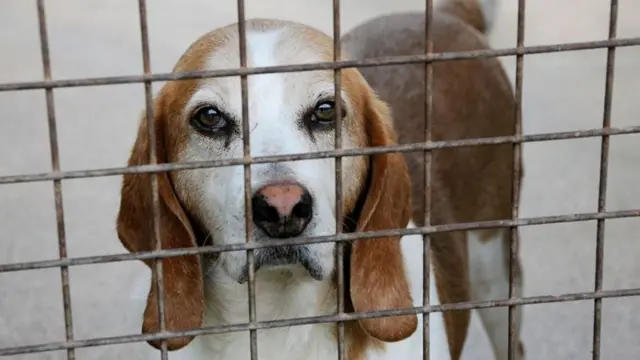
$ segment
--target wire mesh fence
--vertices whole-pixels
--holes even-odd
[[[640,46],[640,38],[616,38],[618,1],[610,1],[609,33],[608,40],[525,47],[525,0],[518,0],[517,45],[513,48],[441,53],[434,53],[431,28],[433,12],[432,0],[426,0],[425,24],[426,44],[424,54],[359,60],[340,60],[340,0],[333,0],[333,17],[334,61],[305,64],[251,68],[247,67],[245,16],[244,0],[237,0],[239,39],[240,68],[186,73],[152,73],[150,63],[146,0],[138,0],[143,68],[143,75],[77,79],[52,79],[45,6],[44,0],[37,0],[37,9],[44,80],[0,84],[0,92],[44,89],[46,96],[52,172],[0,176],[0,184],[52,181],[54,187],[59,259],[5,264],[0,264],[0,273],[49,268],[60,268],[64,309],[66,341],[5,348],[0,348],[0,356],[6,356],[66,349],[68,359],[74,359],[77,348],[155,340],[165,340],[176,337],[244,331],[250,331],[251,359],[258,359],[257,330],[306,324],[338,323],[338,358],[346,358],[344,323],[352,320],[408,314],[423,314],[425,353],[429,347],[429,313],[457,310],[502,307],[509,307],[509,359],[515,359],[517,341],[516,336],[515,307],[521,305],[586,300],[594,300],[593,335],[593,360],[600,359],[602,298],[640,296],[640,288],[604,291],[602,287],[605,219],[640,217],[640,209],[606,211],[609,136],[640,133],[640,126],[611,128],[612,95],[616,47]],[[430,235],[443,232],[497,228],[509,228],[514,236],[518,227],[545,224],[582,221],[597,220],[597,232],[595,286],[593,291],[554,296],[516,297],[513,278],[516,268],[517,242],[511,241],[509,298],[430,306],[429,291],[424,291],[423,306],[411,308],[359,313],[345,313],[344,295],[345,279],[343,261],[337,261],[337,311],[335,315],[268,321],[256,321],[254,250],[275,246],[333,242],[337,244],[336,256],[341,259],[344,254],[344,242],[402,235],[422,235],[424,239],[424,269],[428,272]],[[422,151],[425,155],[425,189],[431,189],[431,150],[511,143],[514,148],[512,192],[514,196],[511,219],[441,225],[431,225],[430,207],[431,199],[430,191],[425,192],[425,226],[415,228],[353,233],[343,233],[342,225],[336,225],[336,235],[275,240],[268,244],[254,242],[251,236],[251,165],[287,161],[336,158],[335,174],[336,218],[343,216],[342,158],[346,157],[396,152]],[[54,102],[54,89],[59,88],[135,83],[144,83],[149,142],[155,143],[156,134],[153,120],[153,82],[221,77],[240,76],[242,93],[243,158],[183,163],[158,163],[155,147],[150,146],[149,165],[72,171],[61,171],[60,166]],[[334,70],[335,94],[341,91],[341,69],[408,64],[425,64],[425,142],[390,146],[352,149],[341,149],[342,139],[341,127],[336,125],[335,150],[278,156],[251,157],[247,76],[260,74],[322,70]],[[150,177],[153,197],[156,246],[155,251],[69,258],[67,252],[61,181],[67,179],[198,169],[242,165],[244,169],[246,244],[210,245],[180,249],[163,249],[160,238],[158,185],[156,176]],[[525,55],[593,49],[608,48],[602,127],[567,132],[521,135],[521,122],[517,120],[513,136],[443,141],[431,141],[430,116],[432,105],[433,63],[440,62],[516,55],[515,93],[516,119],[522,118],[523,60]],[[122,261],[155,259],[154,268],[159,307],[160,332],[78,340],[74,339],[68,267]],[[249,301],[249,323],[206,327],[177,332],[166,330],[161,259],[177,256],[247,250]],[[592,213],[577,213],[554,216],[519,218],[520,159],[521,143],[581,138],[602,137],[597,211]],[[160,351],[161,359],[168,359],[167,345],[164,341]],[[425,272],[423,290],[429,288],[429,275]],[[336,102],[336,112],[340,113],[340,102]]]

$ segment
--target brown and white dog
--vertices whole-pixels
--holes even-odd
[[[344,70],[341,94],[334,94],[333,70],[248,76],[251,157],[332,150],[335,120],[342,116],[343,149],[422,142],[424,131],[424,64]],[[423,225],[424,163],[422,155],[393,153],[343,158],[343,219],[335,216],[334,158],[251,165],[253,240],[261,244],[276,239],[334,234],[337,221],[344,224],[345,231],[373,231]],[[243,157],[241,84],[238,76],[170,82],[163,86],[153,105],[153,120],[158,133],[156,142],[150,145],[144,116],[128,165],[147,164],[150,146],[155,146],[159,162],[185,162]],[[158,174],[162,247],[171,249],[209,244],[235,244],[245,242],[243,166],[231,166]],[[513,135],[515,121],[513,91],[500,63],[495,58],[434,64],[433,81],[433,140],[442,140]],[[245,250],[212,255],[171,257],[163,261],[167,329],[173,331],[249,322],[246,254]],[[510,144],[433,151],[432,219],[433,224],[510,219],[513,148]],[[257,321],[267,321],[334,314],[337,308],[334,242],[255,250]],[[347,310],[362,312],[423,305],[423,237],[413,236],[352,241],[345,257]],[[508,230],[500,229],[436,234],[432,236],[430,304],[503,299],[508,296]],[[293,22],[254,19],[246,22],[247,66],[257,67],[333,60],[332,39],[320,31]],[[422,359],[422,316],[408,315],[347,322],[345,328],[347,359]],[[407,13],[386,16],[369,21],[344,36],[344,55],[353,58],[419,54],[424,52],[424,15]],[[433,22],[435,52],[488,49],[484,33],[491,18],[493,1],[447,0],[436,9]],[[337,359],[336,324],[319,324],[258,330],[258,352],[260,360]],[[152,199],[149,175],[126,174],[116,230],[128,251],[148,251],[154,249]],[[232,24],[204,35],[188,48],[173,71],[182,72],[239,67],[238,27]],[[249,359],[250,339],[248,331],[169,339],[170,360]],[[467,338],[470,310],[430,314],[431,359],[459,359]],[[507,308],[478,310],[498,360],[507,358]],[[158,331],[156,289],[147,275],[144,291],[142,332]],[[338,114],[333,106],[340,100],[343,111]],[[157,357],[156,349],[149,347],[149,358]]]

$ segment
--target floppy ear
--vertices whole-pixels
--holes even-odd
[[[404,267],[404,262],[400,246],[400,236],[353,241],[350,268],[350,294],[355,312],[367,312],[412,307],[413,303]],[[406,228],[411,217],[411,181],[403,153],[384,153],[370,157],[369,183],[368,191],[355,231],[374,231]],[[368,88],[364,109],[367,134],[370,146],[388,146],[397,144],[397,140],[388,106],[383,102]],[[379,340],[389,342],[402,340],[410,336],[417,328],[417,315],[412,315],[366,319],[360,320],[361,327],[369,335]]]
[[[162,249],[171,249],[195,247],[196,243],[194,233],[186,214],[176,196],[169,175],[165,172],[152,174],[125,174],[121,192],[121,202],[117,220],[117,232],[122,243],[131,252],[151,251],[155,249],[156,241],[154,235],[153,202],[151,183],[151,176],[157,176],[159,203],[159,225]],[[204,298],[202,274],[199,255],[171,257],[162,259],[166,331],[177,331],[198,328],[202,325],[204,310]],[[149,164],[149,146],[156,146],[157,163],[167,162],[165,146],[165,131],[166,125],[159,105],[154,107],[155,120],[156,144],[150,144],[147,129],[147,117],[143,116],[129,161],[129,166]],[[154,272],[143,320],[142,333],[160,332],[158,311],[156,277]],[[179,349],[189,344],[193,337],[183,337],[166,340],[169,351]],[[162,341],[148,341],[153,346],[159,349]],[[153,260],[143,260],[149,267],[155,268]]]

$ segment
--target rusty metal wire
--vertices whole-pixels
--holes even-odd
[[[606,77],[602,129],[609,129],[611,125],[612,96],[613,90],[615,55],[615,47],[610,47],[607,52]],[[602,136],[600,166],[598,198],[598,204],[597,208],[599,212],[604,211],[606,207],[607,185],[608,172],[609,136]],[[597,221],[597,235],[595,275],[595,292],[602,291],[604,254],[604,242],[605,222],[604,218]],[[594,299],[594,306],[593,335],[593,343],[592,356],[593,360],[600,360],[601,346],[601,331],[602,303],[601,299]],[[616,35],[618,15],[618,0],[611,0],[610,5],[609,31],[608,38],[613,39]]]
[[[143,75],[52,80],[44,0],[37,0],[44,81],[0,83],[0,92],[39,89],[45,89],[50,141],[52,172],[0,176],[0,185],[53,180],[55,199],[59,259],[53,260],[0,264],[0,273],[58,267],[61,273],[66,341],[24,346],[0,348],[0,356],[66,350],[68,359],[75,359],[75,349],[97,346],[156,340],[162,340],[161,359],[168,359],[166,340],[176,337],[244,331],[250,331],[250,352],[252,360],[258,358],[257,330],[307,324],[336,323],[338,328],[338,356],[340,360],[346,358],[344,321],[411,314],[423,314],[423,359],[429,359],[429,314],[435,312],[496,307],[509,307],[509,360],[516,358],[518,327],[516,306],[586,300],[594,300],[593,345],[593,360],[600,360],[602,298],[640,296],[640,288],[602,291],[605,219],[640,217],[640,208],[607,212],[606,206],[609,142],[610,136],[640,133],[640,126],[611,128],[612,96],[614,76],[615,48],[640,45],[640,37],[616,39],[618,0],[611,0],[608,40],[525,47],[525,0],[518,0],[517,44],[515,48],[439,53],[434,53],[431,27],[433,11],[432,0],[425,0],[425,53],[420,55],[389,57],[361,60],[340,60],[340,0],[333,0],[334,61],[255,68],[247,68],[246,49],[245,4],[243,0],[237,0],[240,66],[236,69],[183,73],[151,73],[149,39],[147,23],[146,0],[138,0],[142,46]],[[155,146],[150,146],[149,165],[73,171],[60,171],[53,89],[57,88],[136,83],[144,83],[149,142],[154,145],[156,136],[153,118],[152,83],[158,81],[183,80],[240,75],[242,95],[243,158],[188,163],[158,163]],[[347,68],[408,64],[425,63],[425,141],[421,143],[354,149],[342,149],[342,133],[339,118],[336,126],[335,149],[331,151],[251,158],[247,83],[250,75],[321,70],[334,70],[336,95],[341,93],[341,70]],[[213,245],[190,248],[163,250],[160,236],[158,187],[157,176],[150,176],[153,191],[155,244],[154,251],[71,258],[67,257],[64,214],[62,202],[61,180],[139,173],[159,173],[169,171],[244,165],[244,184],[246,240],[245,244]],[[342,157],[412,151],[422,151],[425,159],[424,227],[355,233],[342,233],[342,224],[337,222],[335,235],[275,240],[266,244],[254,242],[252,238],[251,183],[250,165],[277,162],[329,158],[335,158],[335,172],[336,218],[342,218],[343,207],[342,180]],[[515,123],[514,136],[432,142],[431,137],[432,90],[433,62],[506,56],[516,55],[515,97]],[[608,48],[603,120],[601,128],[564,132],[521,135],[524,55],[593,49]],[[127,335],[81,340],[74,340],[68,269],[72,266],[146,259],[155,260],[154,272],[156,280],[160,329],[159,333]],[[168,257],[240,250],[247,251],[249,323],[206,327],[176,332],[166,331],[162,260]],[[492,145],[513,144],[512,219],[432,226],[430,218],[431,198],[431,149]],[[337,248],[337,313],[333,315],[269,321],[256,321],[255,273],[253,250],[285,245],[315,244],[335,241]],[[532,142],[587,138],[602,137],[597,212],[526,218],[519,218],[519,199],[521,163],[521,144]],[[347,241],[416,234],[423,235],[424,285],[423,305],[419,307],[362,313],[345,313],[344,245]],[[508,227],[511,236],[508,298],[485,301],[438,305],[430,305],[429,293],[430,235],[435,233]],[[597,233],[595,285],[593,292],[517,298],[514,278],[517,268],[516,258],[518,251],[518,227],[578,221],[597,221]],[[341,101],[336,100],[336,113],[340,114]]]
[[[342,241],[336,244],[335,259],[336,265],[337,309],[337,315],[339,318],[345,313],[345,272],[344,263],[345,245]],[[334,75],[335,113],[340,115],[336,116],[334,150],[339,151],[342,147],[342,115],[342,100],[341,92],[342,82],[341,69],[334,69]],[[335,160],[335,219],[343,219],[342,157],[336,155]],[[333,60],[335,62],[341,59],[341,49],[340,45],[341,31],[340,0],[333,0]],[[338,356],[338,360],[343,360],[346,358],[345,339],[345,325],[343,321],[336,321],[337,328],[338,342],[337,346]],[[335,232],[338,236],[342,231],[343,221],[336,221]]]
[[[640,133],[640,125],[607,129],[599,128],[562,132],[530,134],[519,136],[508,136],[454,140],[419,143],[413,143],[400,145],[357,148],[273,156],[263,156],[248,158],[236,158],[220,160],[176,163],[166,163],[154,165],[146,165],[87,170],[59,171],[31,174],[0,176],[0,185],[5,184],[46,181],[55,180],[99,177],[138,173],[150,173],[241,165],[328,158],[378,154],[393,152],[407,152],[462,147],[468,147],[512,143],[522,143],[600,137],[604,135],[623,135]]]
[[[522,131],[522,108],[523,90],[524,58],[524,54],[517,54],[516,59],[515,94],[515,122],[513,132],[517,138],[520,136]],[[519,205],[521,174],[521,143],[514,142],[513,146],[512,195],[512,211],[511,213],[513,221],[519,217]],[[510,299],[514,299],[516,295],[516,279],[518,268],[517,258],[519,245],[518,240],[518,227],[513,225],[510,229],[509,274],[509,284],[508,295]],[[508,309],[508,360],[515,360],[517,356],[519,325],[519,319],[516,318],[518,314],[515,305],[510,305]],[[518,4],[517,31],[517,48],[521,50],[524,46],[526,7],[526,0],[519,0]]]
[[[536,54],[572,51],[598,49],[603,48],[636,46],[640,45],[640,37],[618,39],[545,45],[515,48],[435,53],[428,55],[417,55],[374,58],[359,60],[344,60],[333,62],[322,62],[303,64],[297,64],[263,67],[216,70],[179,73],[161,73],[146,75],[136,75],[75,79],[4,83],[0,85],[0,92],[7,91],[27,90],[66,87],[93,86],[138,83],[146,81],[162,81],[181,80],[248,75],[274,73],[296,72],[379,66],[431,62],[463,60],[482,58]]]
[[[158,163],[157,155],[156,142],[157,136],[154,118],[153,96],[152,89],[152,82],[144,81],[145,95],[145,110],[147,125],[147,129],[149,148],[149,164],[153,165]],[[158,304],[157,315],[159,319],[159,331],[162,332],[166,331],[165,307],[165,294],[163,267],[162,259],[154,259],[152,270],[153,277],[155,280],[153,284],[157,289],[156,295]],[[162,250],[162,241],[160,223],[160,201],[158,189],[158,174],[152,174],[149,179],[152,192],[152,207],[153,233],[155,250]],[[143,72],[147,74],[151,73],[150,60],[150,54],[146,4],[146,0],[138,0],[140,29],[142,50]],[[160,349],[161,360],[168,360],[168,349],[166,341],[162,341]]]
[[[341,316],[334,315],[328,316],[320,316],[256,322],[252,325],[248,323],[206,327],[176,332],[170,332],[147,334],[134,334],[119,336],[98,338],[65,342],[55,342],[42,344],[4,348],[0,349],[0,356],[4,356],[60,350],[72,348],[81,348],[129,343],[155,340],[168,339],[185,336],[199,336],[204,335],[286,327],[312,324],[333,323],[340,321],[349,321],[361,319],[397,316],[435,312],[502,307],[514,305],[518,306],[579,301],[598,299],[640,296],[640,288],[625,289],[594,292],[584,292],[559,295],[553,295],[475,302],[466,302],[399,309],[371,312],[346,313]]]
[[[433,62],[426,62],[424,72],[425,99],[424,130],[424,143],[427,144],[431,141],[432,124],[431,119],[433,103],[433,66]],[[424,220],[424,226],[431,226],[431,175],[432,155],[430,149],[425,149],[423,154],[424,158],[424,194],[423,198]],[[430,292],[431,258],[430,254],[431,244],[431,237],[426,232],[423,236],[423,307],[430,306]],[[425,54],[430,55],[433,51],[432,28],[433,0],[426,0],[425,5]],[[423,323],[423,360],[430,360],[430,312],[425,312],[422,317]]]
[[[69,258],[53,260],[46,260],[8,264],[0,264],[0,273],[67,266],[75,266],[122,261],[143,260],[219,252],[241,251],[251,249],[257,249],[287,245],[297,245],[314,244],[330,242],[346,242],[356,240],[363,240],[382,237],[429,234],[459,231],[530,226],[548,224],[588,221],[603,219],[615,219],[640,217],[640,209],[589,213],[580,213],[552,216],[525,218],[519,218],[515,220],[501,220],[439,225],[402,229],[396,229],[322,236],[292,238],[283,240],[273,240],[268,243],[234,244],[222,245],[211,245],[198,247],[118,254]]]
[[[60,167],[59,152],[55,111],[53,89],[46,89],[45,93],[46,97],[46,102],[51,158],[51,162],[53,171],[59,171]],[[60,259],[67,259],[67,250],[63,204],[62,189],[62,185],[60,180],[53,180],[54,192],[59,255]],[[37,0],[37,8],[39,27],[41,52],[44,76],[46,80],[51,79],[51,63],[49,49],[45,5],[43,0]],[[65,335],[67,341],[73,341],[73,317],[72,313],[69,276],[68,267],[61,265],[60,270],[65,326]],[[75,349],[69,348],[67,351],[67,360],[75,360]]]
[[[243,154],[244,158],[251,158],[250,135],[250,125],[248,105],[248,80],[247,75],[242,75],[240,79],[241,80],[242,120]],[[253,244],[252,229],[253,224],[252,219],[252,208],[251,171],[250,164],[245,164],[243,169],[244,171],[244,191],[245,213],[245,237],[247,244]],[[246,253],[248,270],[248,304],[249,320],[250,324],[254,324],[256,320],[255,270],[255,261],[253,249],[247,249]],[[239,44],[240,68],[247,68],[246,41],[245,5],[244,0],[237,0]],[[257,332],[253,328],[250,332],[250,356],[251,360],[258,360],[258,351]]]

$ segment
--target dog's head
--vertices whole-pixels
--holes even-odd
[[[252,222],[250,237],[257,243],[267,243],[276,239],[334,234],[337,223],[354,225],[352,230],[372,231],[407,227],[410,216],[410,180],[402,153],[388,153],[379,155],[342,158],[343,219],[336,219],[335,159],[331,158],[250,165]],[[334,149],[336,119],[341,118],[343,148],[395,145],[396,138],[389,109],[375,94],[356,69],[345,69],[342,73],[342,92],[334,94],[334,75],[332,70],[252,75],[247,79],[251,157],[327,151]],[[157,134],[155,144],[150,144],[147,132],[147,116],[143,116],[129,162],[130,166],[148,163],[150,146],[155,146],[158,163],[219,160],[243,157],[241,78],[231,77],[167,82],[154,101],[152,117]],[[193,247],[202,244],[236,244],[245,242],[245,173],[243,165],[158,173],[159,222],[162,249]],[[350,253],[349,292],[354,309],[359,312],[408,307],[412,305],[398,238],[353,241]],[[331,37],[311,28],[289,22],[253,20],[247,22],[247,67],[257,67],[327,61],[334,57]],[[182,330],[201,326],[204,310],[203,274],[199,255],[190,255],[163,259],[167,330]],[[124,178],[117,228],[120,239],[129,251],[148,251],[154,249],[153,224],[153,196],[149,174],[127,174]],[[334,242],[260,249],[255,251],[256,272],[291,271],[302,281],[321,281],[332,277],[335,267]],[[179,72],[232,68],[240,66],[238,25],[231,25],[204,35],[187,50],[173,70]],[[395,341],[408,337],[418,325],[415,316],[361,320],[360,324],[369,335],[384,341]],[[216,262],[234,282],[247,281],[246,251],[219,252]],[[143,332],[158,331],[157,290],[152,284],[144,316]],[[190,337],[168,340],[169,349],[178,349],[189,343]],[[341,103],[342,111],[336,113],[336,102]]]

